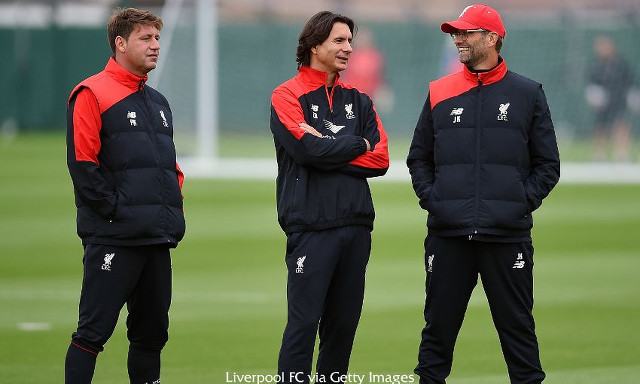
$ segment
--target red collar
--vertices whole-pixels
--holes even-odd
[[[313,69],[307,66],[301,66],[298,71],[298,75],[303,82],[307,83],[312,86],[317,87],[326,85],[328,73]],[[335,86],[339,84],[339,74],[336,74],[336,78],[333,85]]]
[[[498,65],[494,68],[489,71],[485,72],[472,72],[465,66],[463,66],[463,70],[464,78],[470,82],[477,85],[480,81],[484,85],[488,85],[497,82],[503,78],[506,74],[508,70],[505,62],[500,56],[500,61]]]
[[[477,73],[471,72],[465,65],[462,71],[452,74],[431,82],[429,87],[431,107],[433,108],[442,101],[459,95],[483,84],[483,86],[495,83],[504,78],[507,72],[507,66],[501,58],[499,64],[490,71]]]
[[[123,85],[130,89],[137,90],[143,86],[146,82],[148,78],[148,75],[141,76],[133,74],[125,69],[119,64],[115,60],[112,56],[110,58],[105,68],[105,72],[109,73],[114,79]]]

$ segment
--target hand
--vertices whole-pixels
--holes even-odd
[[[316,130],[316,129],[305,123],[300,123],[299,126],[308,133],[321,138],[324,136]]]

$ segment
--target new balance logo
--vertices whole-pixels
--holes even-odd
[[[127,117],[129,120],[131,126],[137,126],[136,116],[136,112],[134,111],[128,111],[127,113]]]
[[[520,269],[524,268],[525,264],[525,262],[523,259],[523,255],[522,253],[518,253],[517,256],[517,258],[513,266],[513,269]]]
[[[306,258],[306,254],[305,256],[301,257],[298,258],[296,263],[297,263],[296,273],[299,274],[305,273],[304,272],[304,262]]]
[[[101,269],[107,271],[111,271],[111,262],[115,255],[115,253],[108,253],[110,254],[105,254],[104,258],[104,262],[102,266],[101,265]]]
[[[464,108],[453,108],[450,114],[452,116],[454,116],[453,123],[457,123],[461,122],[461,116],[463,112]]]
[[[324,123],[325,127],[333,133],[336,134],[342,129],[346,126],[342,125],[344,126],[338,126],[331,122],[324,119]]]

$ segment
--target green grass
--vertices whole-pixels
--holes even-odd
[[[250,133],[238,134],[223,134],[219,139],[219,156],[224,157],[235,158],[239,157],[256,158],[275,158],[273,140],[271,133],[267,131],[261,134]],[[576,162],[591,161],[593,152],[592,140],[588,137],[582,137],[574,139],[559,137],[559,147],[563,161]],[[412,138],[388,129],[389,141],[389,149],[391,157],[395,159],[405,159]],[[178,149],[195,154],[198,141],[181,136],[181,141],[177,142]],[[630,156],[633,161],[640,161],[640,142],[636,140],[632,142]]]
[[[184,188],[188,235],[173,254],[174,296],[171,312],[170,340],[163,354],[163,383],[225,383],[225,373],[268,374],[275,372],[280,340],[285,320],[285,294],[284,237],[276,223],[274,182],[206,180],[187,179]],[[535,215],[534,243],[536,247],[535,313],[543,363],[548,375],[547,384],[636,384],[640,375],[640,283],[640,260],[636,236],[640,225],[640,185],[566,185],[560,184]],[[77,321],[77,306],[81,276],[81,245],[75,233],[75,213],[71,183],[65,165],[64,139],[61,135],[20,136],[12,142],[0,141],[0,248],[0,383],[62,383],[63,363],[68,341]],[[422,251],[425,213],[419,209],[409,183],[373,183],[372,187],[377,213],[364,309],[351,361],[352,373],[409,374],[414,367],[422,320],[424,266]],[[509,383],[497,338],[481,288],[476,288],[458,341],[450,384],[504,384]],[[127,383],[125,330],[122,321],[99,359],[94,382],[108,384]],[[20,331],[21,323],[47,323],[47,330]]]

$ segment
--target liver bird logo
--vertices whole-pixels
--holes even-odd
[[[296,263],[297,263],[296,273],[301,274],[299,273],[303,273],[304,264],[305,258],[306,260],[306,255],[302,257],[300,257],[298,258]]]

